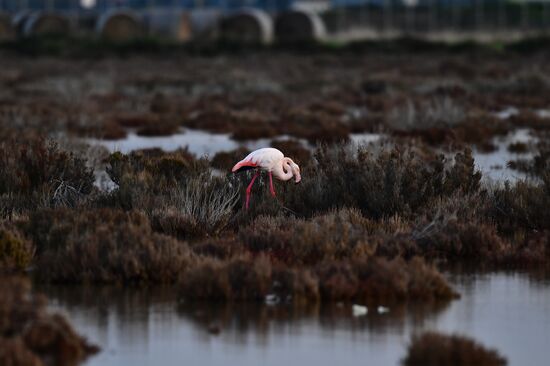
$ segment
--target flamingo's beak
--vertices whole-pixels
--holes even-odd
[[[301,176],[299,167],[297,164],[293,163],[292,168],[292,172],[294,175],[295,179],[295,183],[299,183],[301,180]]]

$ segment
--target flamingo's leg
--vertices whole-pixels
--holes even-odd
[[[274,189],[272,177],[272,173],[270,172],[268,172],[270,183],[270,191],[272,196],[275,197],[276,195],[276,193]]]
[[[256,179],[259,175],[259,172],[256,172],[246,190],[246,202],[245,206],[247,210],[249,207],[249,203],[251,194],[251,190],[254,183]]]

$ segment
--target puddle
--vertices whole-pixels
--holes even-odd
[[[358,145],[369,144],[378,142],[384,138],[385,136],[384,134],[374,133],[356,133],[354,134],[350,134],[350,140],[354,143]]]
[[[493,113],[498,118],[503,120],[508,119],[513,116],[517,115],[521,112],[518,108],[510,106],[502,110]],[[536,109],[531,111],[537,116],[541,118],[550,118],[550,109]]]
[[[500,111],[495,112],[494,114],[497,118],[502,119],[507,119],[515,115],[519,114],[519,109],[515,107],[508,107]]]
[[[174,151],[178,149],[187,147],[190,152],[198,156],[202,156],[207,155],[212,156],[221,151],[229,151],[237,148],[241,145],[231,139],[229,134],[214,134],[198,130],[186,129],[179,133],[168,136],[151,137],[138,135],[133,131],[128,134],[126,138],[117,140],[86,139],[86,141],[92,145],[100,145],[106,147],[110,152],[119,151],[126,154],[136,150],[145,149],[160,148],[165,151]],[[262,141],[259,140],[255,142],[261,145]]]
[[[543,118],[550,118],[550,110],[548,109],[540,109],[535,112],[535,113],[538,117]]]
[[[493,138],[492,142],[497,148],[495,151],[486,153],[474,150],[473,154],[477,168],[483,173],[483,178],[494,181],[503,181],[507,180],[512,182],[527,178],[525,173],[514,170],[507,167],[507,162],[520,158],[529,160],[533,158],[534,153],[530,151],[520,154],[508,151],[508,144],[520,142],[530,145],[536,143],[537,139],[530,134],[530,129],[518,129],[505,136]]]
[[[141,136],[138,135],[132,130],[125,139],[113,140],[86,139],[86,142],[92,145],[98,145],[107,148],[110,152],[119,151],[126,154],[133,151],[143,149],[159,148],[165,151],[174,151],[178,149],[187,147],[189,151],[199,157],[207,155],[211,157],[219,152],[230,151],[241,147],[245,147],[252,150],[270,146],[272,140],[287,140],[291,139],[299,142],[306,148],[312,149],[315,148],[304,139],[299,139],[286,135],[240,142],[231,139],[231,134],[215,134],[205,131],[190,129],[185,129],[179,133],[168,136],[153,137]],[[350,135],[350,139],[357,144],[375,142],[381,139],[384,135],[373,133],[359,133]]]

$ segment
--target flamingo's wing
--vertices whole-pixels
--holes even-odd
[[[266,170],[271,171],[273,164],[277,161],[283,158],[285,156],[279,150],[272,148],[263,148],[252,152],[246,157],[235,165],[232,169],[232,172],[239,172],[245,170],[256,168],[261,168]]]
[[[255,163],[251,161],[248,161],[245,159],[236,164],[232,169],[232,172],[239,172],[247,170],[256,168],[258,165]]]

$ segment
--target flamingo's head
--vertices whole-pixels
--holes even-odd
[[[301,180],[300,168],[299,167],[296,163],[292,162],[291,165],[292,172],[294,176],[295,180],[295,183],[299,183]]]

